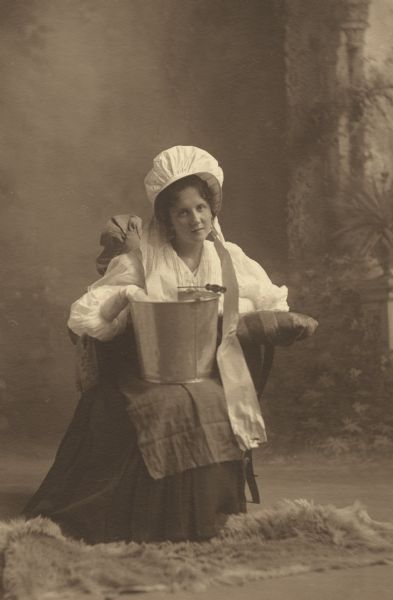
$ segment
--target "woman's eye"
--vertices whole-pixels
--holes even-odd
[[[197,205],[199,206],[197,207],[200,212],[201,212],[207,208],[205,204],[199,204],[201,205]]]

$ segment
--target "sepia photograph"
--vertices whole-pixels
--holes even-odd
[[[305,600],[391,600],[393,576],[393,0],[0,0],[0,598],[7,600],[122,600],[140,595],[144,600]]]

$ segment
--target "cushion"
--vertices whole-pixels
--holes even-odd
[[[240,316],[237,332],[237,334],[241,343],[249,343],[258,345],[262,345],[266,344],[284,346],[289,345],[296,341],[300,341],[309,337],[314,333],[318,325],[317,321],[311,317],[297,312],[259,310],[241,315]]]

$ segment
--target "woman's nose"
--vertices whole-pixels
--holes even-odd
[[[198,224],[201,222],[200,214],[196,211],[192,211],[191,216],[191,225]]]

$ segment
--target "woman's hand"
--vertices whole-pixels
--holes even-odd
[[[135,285],[129,285],[124,289],[124,293],[127,300],[127,302],[134,301],[147,301],[149,300],[148,296],[145,291],[145,290]]]
[[[116,293],[105,300],[102,304],[100,308],[100,315],[105,321],[112,322],[127,305],[128,304],[128,300],[125,293],[125,289],[121,287]]]
[[[130,285],[119,289],[118,292],[103,302],[100,308],[100,313],[105,321],[112,322],[127,305],[131,301],[145,301],[149,300],[145,290],[135,285]]]

